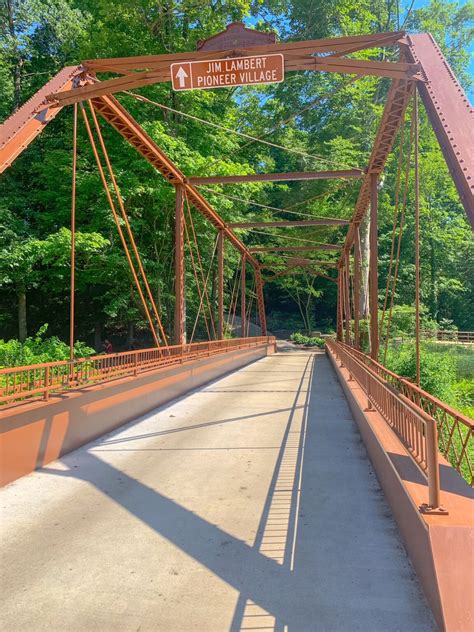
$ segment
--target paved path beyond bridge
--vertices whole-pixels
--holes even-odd
[[[335,375],[324,353],[310,353],[283,346],[281,352],[252,364],[126,426],[5,488],[2,495],[2,628],[11,631],[161,631],[166,632],[247,630],[373,632],[434,630],[434,624]]]

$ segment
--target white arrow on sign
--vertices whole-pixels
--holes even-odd
[[[179,87],[184,89],[185,85],[185,79],[188,78],[188,74],[187,74],[182,66],[177,70],[176,76],[179,80]]]

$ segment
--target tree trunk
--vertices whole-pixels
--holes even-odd
[[[361,285],[360,294],[359,317],[365,320],[368,316],[368,312],[369,272],[370,242],[369,240],[370,224],[370,215],[367,213],[360,226],[361,259]]]
[[[28,334],[27,329],[27,323],[26,300],[26,293],[24,289],[19,289],[17,294],[18,298],[18,326],[19,338],[20,342],[24,342],[26,339]]]
[[[430,257],[430,269],[431,301],[431,309],[432,317],[436,320],[438,320],[439,310],[439,296],[437,278],[437,272],[435,250],[435,244],[433,239],[429,239]]]

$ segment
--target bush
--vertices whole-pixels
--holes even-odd
[[[0,367],[22,366],[47,362],[69,359],[69,346],[57,337],[44,338],[44,334],[47,332],[48,324],[44,324],[38,331],[34,337],[27,338],[24,343],[14,339],[6,341],[0,339]],[[90,356],[96,354],[95,350],[81,342],[77,341],[74,346],[75,357],[80,358]]]
[[[433,353],[422,348],[420,359],[421,368],[420,387],[434,396],[446,402],[453,402],[454,394],[454,388],[456,381],[456,361],[450,356],[443,353]],[[391,349],[387,357],[387,367],[402,376],[414,381],[416,380],[416,355],[414,345],[404,345],[395,350]]]
[[[325,340],[319,337],[312,337],[306,336],[300,333],[293,333],[290,337],[291,341],[298,345],[304,345],[304,346],[324,348],[325,344]]]
[[[300,333],[296,332],[296,333],[291,334],[290,339],[293,342],[298,345],[303,344],[305,344],[308,339],[308,337]]]

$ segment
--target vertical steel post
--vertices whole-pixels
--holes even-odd
[[[247,329],[246,322],[246,255],[242,253],[242,260],[241,283],[241,337],[246,337],[247,334],[246,329]]]
[[[355,225],[354,255],[354,273],[353,275],[354,291],[354,341],[356,349],[360,350],[360,327],[359,323],[360,317],[360,295],[361,273],[361,261],[360,238],[359,226]]]
[[[419,192],[419,132],[418,109],[418,92],[415,86],[414,97],[414,145],[415,189],[415,336],[416,358],[416,384],[420,386],[420,375],[421,371],[420,362],[420,215]]]
[[[341,342],[343,338],[343,333],[342,310],[342,294],[341,290],[342,286],[342,270],[341,266],[338,270],[337,287],[337,324],[336,326],[337,340]]]
[[[222,340],[224,336],[224,242],[224,231],[219,228],[218,235],[218,278],[217,282],[218,298],[218,339]]]
[[[77,129],[78,107],[75,102],[73,113],[73,150],[72,173],[71,209],[71,261],[70,284],[70,330],[69,335],[70,361],[74,361],[74,337],[75,297],[75,250],[76,196],[76,182],[77,160]],[[70,376],[72,379],[72,370]]]
[[[175,202],[175,300],[174,323],[174,343],[181,345],[185,344],[185,296],[184,273],[184,186],[179,184],[175,188],[176,193]]]
[[[345,316],[345,341],[347,344],[351,344],[351,318],[350,297],[349,282],[350,284],[349,253],[347,250],[344,257],[345,261],[344,268],[344,294]]]
[[[370,318],[371,348],[371,357],[376,360],[378,359],[379,343],[378,318],[378,191],[377,187],[378,183],[378,177],[375,173],[371,175],[370,188],[371,186],[370,223],[370,237],[369,286]]]
[[[438,509],[440,506],[440,482],[438,456],[438,441],[436,421],[433,419],[428,419],[426,425],[426,440],[427,462],[428,487],[429,497],[428,506],[432,509]]]
[[[265,309],[264,296],[263,289],[264,285],[261,274],[261,271],[259,267],[254,267],[255,281],[255,288],[257,299],[259,322],[262,336],[267,336],[267,330]]]

